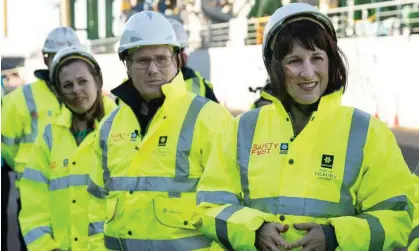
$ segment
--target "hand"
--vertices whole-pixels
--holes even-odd
[[[288,245],[280,235],[280,233],[284,233],[288,231],[289,227],[288,225],[283,225],[276,223],[266,223],[261,227],[256,238],[258,248],[263,251],[279,251],[279,250],[278,246],[285,247],[289,246]]]
[[[294,228],[301,231],[308,231],[308,234],[302,238],[294,242],[289,245],[289,249],[291,249],[299,247],[303,247],[304,248],[300,251],[325,251],[326,249],[326,238],[323,231],[322,227],[320,224],[312,223],[304,223],[300,224],[294,224]]]

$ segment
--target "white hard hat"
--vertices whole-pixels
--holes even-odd
[[[185,48],[188,47],[189,43],[188,42],[188,35],[181,22],[173,18],[168,18],[175,31],[177,39],[179,43],[181,48]]]
[[[326,29],[335,41],[337,41],[336,34],[335,30],[331,21],[327,16],[314,7],[308,4],[304,3],[292,3],[284,6],[276,10],[269,20],[265,27],[262,46],[263,50],[263,59],[266,65],[267,57],[270,57],[273,48],[271,48],[272,41],[273,39],[284,26],[285,28],[286,21],[299,17],[307,17],[311,18],[322,25]]]
[[[121,36],[118,52],[120,59],[123,60],[125,52],[129,49],[145,46],[160,45],[167,45],[175,48],[177,52],[180,48],[174,29],[168,20],[168,19],[158,12],[148,11],[142,11],[131,16],[125,25],[124,29]]]
[[[45,41],[42,51],[44,53],[57,53],[61,49],[65,47],[72,46],[81,46],[81,44],[75,32],[72,28],[68,27],[60,27],[53,29],[48,35],[46,40]]]
[[[102,78],[101,70],[99,65],[95,58],[84,49],[82,47],[74,46],[70,46],[72,47],[68,47],[64,48],[57,53],[54,57],[52,63],[50,67],[50,80],[53,85],[55,85],[57,81],[56,80],[58,72],[59,69],[61,64],[65,62],[64,60],[69,59],[79,59],[84,61],[93,65],[100,78]]]

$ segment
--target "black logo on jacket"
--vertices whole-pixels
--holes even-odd
[[[160,136],[158,144],[158,146],[166,146],[168,138],[168,136]]]
[[[331,169],[333,167],[334,157],[335,156],[331,155],[323,154],[322,156],[321,167],[327,168]]]

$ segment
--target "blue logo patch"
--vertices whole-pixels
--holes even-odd
[[[63,166],[66,167],[68,166],[68,159],[64,159],[63,162]]]
[[[138,135],[136,132],[132,132],[131,135],[131,141],[135,141],[137,139]]]
[[[288,152],[289,147],[288,143],[281,143],[280,146],[280,154],[287,154]]]

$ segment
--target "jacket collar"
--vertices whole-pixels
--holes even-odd
[[[139,92],[134,86],[131,79],[128,79],[120,85],[112,90],[111,93],[120,99],[124,103],[131,107],[132,107],[140,103],[146,102],[144,99]],[[175,99],[181,96],[187,92],[182,72],[178,71],[177,75],[172,79],[172,81],[162,86],[162,90],[164,97],[149,101],[148,103],[163,103],[165,99]]]
[[[72,124],[72,120],[73,116],[71,111],[64,105],[61,108],[60,115],[55,118],[57,119],[54,119],[55,123],[53,123],[67,128],[71,128]],[[116,106],[112,103],[113,101],[109,98],[105,96],[102,96],[104,108],[105,110],[104,112],[105,116],[111,112]],[[99,120],[95,120],[95,128],[98,128],[100,122]]]
[[[318,108],[316,112],[319,113],[324,114],[332,112],[336,109],[341,106],[342,103],[343,89],[339,90],[323,96],[320,98],[320,102]],[[282,115],[287,116],[287,113],[281,101],[275,97],[268,91],[263,90],[261,94],[262,97],[273,102],[273,104],[278,112]]]

